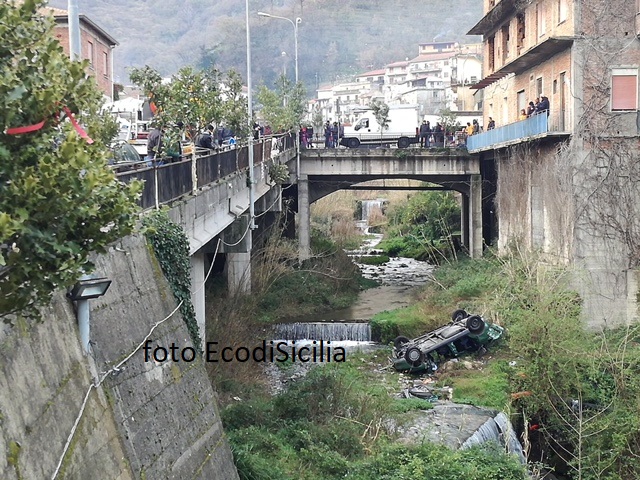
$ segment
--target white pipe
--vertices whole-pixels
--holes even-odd
[[[80,338],[84,353],[88,355],[90,348],[90,315],[89,300],[77,300],[77,317],[79,329]]]

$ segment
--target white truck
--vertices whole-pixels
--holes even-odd
[[[382,129],[371,109],[364,110],[362,115],[352,127],[346,126],[340,144],[350,148],[357,148],[361,146],[378,146],[396,144],[398,148],[407,148],[412,144],[419,143],[418,129],[420,124],[419,105],[390,105],[389,110],[387,128]]]

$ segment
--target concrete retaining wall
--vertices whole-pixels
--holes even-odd
[[[142,237],[128,237],[96,260],[97,272],[112,279],[113,283],[105,296],[91,301],[91,339],[94,343],[92,356],[84,356],[81,350],[73,307],[63,294],[57,295],[40,322],[18,319],[0,324],[0,478],[9,480],[50,478],[55,471],[90,384],[133,352],[155,324],[166,317],[175,307],[175,302],[157,263]],[[63,460],[58,478],[79,479],[93,478],[124,479],[134,478],[217,479],[238,479],[230,450],[223,433],[214,393],[202,362],[144,362],[143,351],[137,351],[121,368],[118,374],[107,377],[101,387],[92,390],[74,436]],[[173,342],[181,348],[192,345],[180,314],[175,314],[157,328],[151,336],[154,344],[168,346]]]

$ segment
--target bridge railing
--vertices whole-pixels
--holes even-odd
[[[127,183],[135,179],[143,181],[143,189],[139,204],[144,209],[153,208],[180,198],[185,195],[192,194],[198,189],[238,172],[248,169],[249,165],[248,146],[244,146],[236,148],[195,157],[195,170],[193,164],[193,157],[189,156],[180,161],[161,165],[147,166],[143,161],[139,164],[142,168],[117,173],[117,178],[121,181]],[[258,140],[253,144],[254,164],[258,165],[271,159],[272,150],[276,149],[280,152],[290,149],[295,148],[295,140],[292,135],[277,137],[269,137]]]
[[[491,149],[494,145],[512,142],[525,141],[527,138],[539,136],[551,132],[565,132],[564,115],[562,112],[553,112],[543,111],[543,112],[525,119],[501,126],[491,130],[471,136],[467,138],[467,147],[470,152]]]

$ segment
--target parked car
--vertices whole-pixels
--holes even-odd
[[[400,371],[418,372],[425,371],[433,371],[437,369],[437,360],[441,358],[454,358],[465,352],[479,351],[500,338],[505,330],[501,327],[493,324],[478,315],[469,315],[465,310],[455,310],[452,315],[452,322],[411,340],[401,335],[394,340],[393,366]]]
[[[109,164],[115,171],[125,171],[144,166],[141,162],[142,158],[133,146],[126,141],[121,140],[113,143],[110,147],[111,155],[109,159]]]

